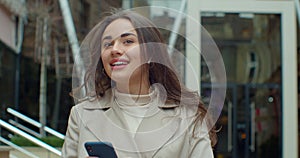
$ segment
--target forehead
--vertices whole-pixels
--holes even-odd
[[[130,21],[126,19],[117,19],[110,23],[106,28],[103,34],[102,39],[103,39],[108,36],[112,37],[112,39],[114,39],[125,33],[129,33],[128,32],[132,33],[137,34],[135,30],[135,29]]]

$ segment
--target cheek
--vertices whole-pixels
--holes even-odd
[[[109,63],[108,56],[103,53],[101,53],[100,59],[102,62],[104,68],[107,73],[109,73],[106,71],[109,71]]]
[[[108,58],[107,53],[103,52],[101,52],[100,59],[101,57],[100,61],[101,59],[104,66],[108,63]]]
[[[138,63],[141,63],[142,61],[142,56],[141,51],[137,48],[139,47],[132,49],[126,53],[127,55],[128,56],[134,61]]]

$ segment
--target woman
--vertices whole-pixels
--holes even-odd
[[[181,84],[175,72],[168,54],[167,48],[159,31],[148,19],[132,11],[117,11],[111,15],[104,18],[88,35],[81,48],[81,51],[90,52],[84,85],[79,88],[85,88],[89,99],[82,101],[71,109],[66,136],[62,151],[63,157],[87,157],[88,155],[84,147],[84,142],[93,142],[97,141],[110,142],[114,147],[118,157],[168,157],[172,158],[177,157],[213,157],[212,146],[216,145],[216,136],[215,132],[207,127],[208,120],[204,120],[206,111],[197,93],[190,91]]]

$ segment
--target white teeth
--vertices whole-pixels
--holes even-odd
[[[123,62],[119,61],[114,63],[111,65],[115,66],[129,64],[127,62]]]

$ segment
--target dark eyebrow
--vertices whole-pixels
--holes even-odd
[[[122,33],[120,37],[123,38],[121,37],[126,37],[131,35],[136,36],[134,33],[123,33],[123,35]]]
[[[124,33],[120,35],[121,38],[129,36],[133,35],[131,36],[137,36],[133,33]],[[102,40],[102,41],[107,40],[111,40],[112,38],[112,36],[105,36]]]
[[[112,36],[105,36],[102,40],[102,41],[107,40],[111,40],[112,38]]]

